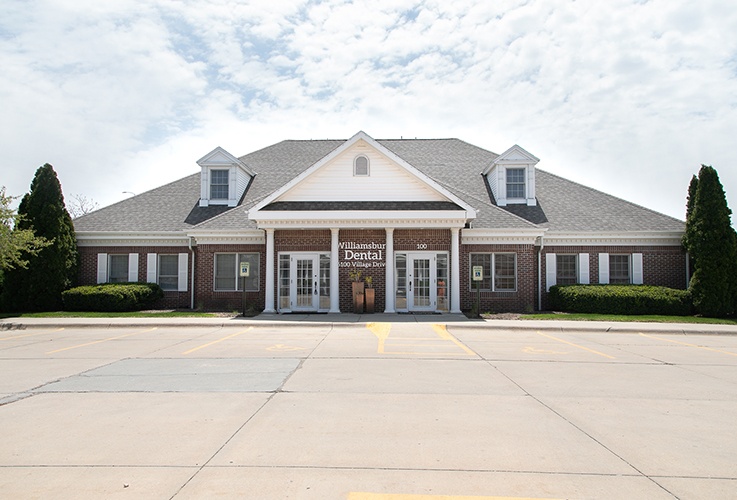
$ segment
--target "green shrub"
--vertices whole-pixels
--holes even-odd
[[[62,297],[64,309],[68,311],[92,311],[113,312],[139,310],[150,307],[159,299],[163,297],[163,292],[159,285],[152,283],[110,283],[90,286],[83,286],[70,289],[63,292]]]
[[[551,287],[549,297],[551,309],[567,312],[609,314],[638,315],[650,314],[684,316],[692,314],[692,302],[690,292],[686,290],[680,290],[663,287],[640,285],[559,285]]]

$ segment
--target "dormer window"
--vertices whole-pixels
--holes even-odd
[[[354,160],[354,176],[369,176],[369,161],[367,157],[363,155],[358,155]]]
[[[522,168],[506,168],[506,193],[508,199],[522,199],[526,197],[525,180],[525,175],[526,169]]]
[[[229,170],[211,170],[210,199],[223,199],[227,200],[229,197]]]

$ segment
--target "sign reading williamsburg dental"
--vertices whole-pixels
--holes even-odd
[[[386,263],[384,259],[386,244],[373,242],[369,243],[343,242],[339,242],[339,248],[343,253],[340,265],[342,267],[385,267]]]

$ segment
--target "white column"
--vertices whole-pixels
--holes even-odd
[[[266,255],[265,278],[265,304],[264,313],[275,313],[274,302],[275,304],[275,293],[274,274],[275,270],[274,247],[274,234],[275,230],[272,228],[265,229],[266,237]]]
[[[395,228],[386,228],[386,248],[385,287],[385,313],[395,313],[395,295],[394,272],[393,230]]]
[[[330,282],[330,313],[340,313],[339,298],[340,279],[339,276],[339,228],[331,228],[331,249],[330,272],[331,281]]]
[[[450,313],[461,313],[460,302],[460,237],[459,239],[460,228],[451,228],[451,280],[450,295],[451,299],[450,308]]]

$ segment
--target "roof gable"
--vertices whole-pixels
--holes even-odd
[[[297,202],[382,201],[449,202],[454,203],[470,214],[472,219],[476,212],[465,202],[366,134],[361,131],[255,206],[251,210],[252,214],[275,202]],[[366,156],[369,161],[369,176],[353,176],[353,160],[359,156]]]

